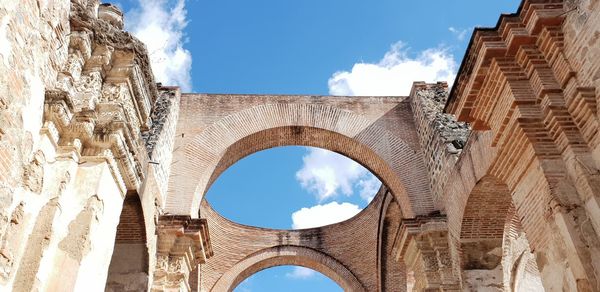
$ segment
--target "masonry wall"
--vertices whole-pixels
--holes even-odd
[[[520,12],[502,17],[497,28],[477,31],[447,106],[446,85],[416,83],[410,97],[346,97],[181,94],[177,88],[155,85],[144,45],[123,31],[123,16],[115,7],[92,0],[0,0],[0,290],[27,291],[103,291],[108,280],[110,290],[148,290],[158,274],[157,290],[201,284],[207,290],[224,278],[232,283],[258,268],[285,263],[315,265],[349,287],[390,291],[436,284],[435,289],[541,289],[542,282],[547,289],[589,291],[600,287],[600,191],[600,143],[598,110],[600,102],[600,0],[524,1]],[[339,151],[366,165],[388,183],[396,196],[384,209],[382,194],[359,216],[336,225],[301,231],[267,230],[231,223],[205,205],[202,213],[209,221],[195,219],[203,192],[217,178],[219,173],[245,155],[269,147],[291,144],[312,145]],[[239,266],[253,253],[269,258],[245,270]],[[193,279],[185,283],[173,280],[190,278],[183,263],[188,260]],[[498,183],[478,190],[491,176]],[[183,217],[165,217],[165,209]],[[406,261],[406,250],[412,251],[410,266]],[[171,227],[165,220],[184,222]],[[212,232],[213,252],[206,224]],[[158,243],[170,248],[158,251]]]
[[[342,264],[359,282],[364,291],[375,291],[379,288],[378,277],[378,224],[381,214],[382,203],[386,190],[382,188],[368,207],[352,218],[343,222],[322,227],[299,230],[275,230],[241,225],[223,218],[204,201],[201,214],[211,222],[211,239],[215,249],[215,255],[201,266],[201,291],[223,291],[229,286],[219,286],[220,283],[228,283],[235,282],[233,278],[243,275],[237,280],[241,281],[252,274],[245,273],[244,269],[238,270],[237,263],[262,250],[273,248],[291,246],[307,247],[320,252],[324,255],[316,258],[304,258],[300,256],[288,259],[280,264],[307,266],[327,275],[343,287],[342,283],[349,280],[350,275],[345,275],[347,279],[341,278],[345,271],[339,270],[330,271],[321,269],[319,263],[326,263],[330,260],[323,256],[331,257]],[[399,284],[402,279],[387,282]],[[392,289],[391,291],[403,291]],[[356,242],[359,238],[360,243]]]
[[[429,176],[429,182],[435,204],[437,210],[444,210],[443,188],[467,140],[470,133],[470,129],[467,123],[462,122],[458,122],[454,116],[443,112],[443,109],[448,97],[448,88],[446,83],[430,84],[415,82],[410,95],[411,105],[413,109],[415,122],[421,148]]]
[[[577,77],[582,86],[595,87],[595,96],[600,96],[600,1],[596,0],[571,0],[565,2],[566,20],[563,25],[564,33],[564,47],[565,55],[573,69],[578,72]]]
[[[43,220],[52,221],[55,217],[57,210],[57,200],[50,202],[59,190],[60,185],[44,186],[44,181],[63,176],[65,184],[71,184],[76,175],[73,163],[63,162],[55,162],[53,144],[41,134],[45,89],[55,82],[58,71],[67,58],[69,25],[68,20],[69,0],[38,4],[38,1],[2,1],[0,7],[0,183],[0,229],[2,241],[2,252],[0,256],[1,276],[0,286],[7,290],[11,287],[21,263],[28,239],[34,228],[50,236],[51,226],[36,225],[37,216],[43,208]],[[37,254],[23,263],[33,268],[20,273],[20,279],[34,281],[35,267],[40,267],[39,258],[44,250],[38,250]],[[45,248],[49,243],[43,238],[30,238],[39,242]]]
[[[600,216],[598,200],[598,120],[597,109],[598,99],[597,78],[598,64],[596,38],[598,27],[598,1],[532,1],[523,1],[518,13],[502,16],[495,28],[476,30],[458,76],[447,106],[448,112],[457,114],[459,120],[470,122],[479,137],[486,138],[473,141],[474,134],[468,143],[479,149],[458,160],[463,183],[455,183],[448,191],[456,196],[446,203],[450,222],[458,211],[459,217],[463,206],[463,188],[467,188],[466,193],[483,175],[491,175],[507,185],[518,216],[536,258],[544,288],[558,290],[597,290],[600,284],[598,271]]]
[[[122,31],[122,14],[112,6],[85,0],[59,1],[0,1],[0,290],[15,291],[104,291],[125,193],[139,188],[142,180],[146,158],[139,154],[140,129],[149,125],[143,120],[155,86],[151,76],[138,79],[148,65],[147,59],[136,54],[146,49]]]

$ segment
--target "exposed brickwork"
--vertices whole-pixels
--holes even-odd
[[[470,132],[468,124],[461,122],[457,122],[455,116],[443,112],[443,107],[447,100],[448,96],[447,85],[443,83],[434,84],[414,83],[411,95],[411,100],[418,134],[430,178],[430,186],[437,209],[443,209],[443,189],[447,180],[449,179],[448,175],[455,164],[466,142]]]
[[[201,199],[210,184],[225,168],[248,154],[271,147],[286,145],[303,145],[320,147],[341,153],[361,163],[382,179],[395,195],[401,206],[404,216],[412,217],[416,214],[427,214],[433,211],[433,203],[411,108],[409,102],[404,97],[332,97],[310,96],[217,95],[183,94],[175,145],[174,161],[165,212],[191,214],[196,213]]]
[[[384,190],[381,190],[368,207],[353,218],[340,223],[317,228],[298,230],[275,230],[246,226],[229,221],[218,214],[204,200],[201,213],[210,222],[211,238],[214,249],[214,256],[201,266],[202,290],[207,291],[228,291],[247,277],[262,269],[278,265],[299,265],[314,269],[328,276],[348,291],[375,291],[378,286],[377,247],[379,223]],[[358,238],[360,238],[360,244],[353,240]],[[281,249],[281,254],[276,250]]]
[[[0,290],[81,291],[105,289],[109,291],[177,290],[226,291],[260,269],[283,264],[303,265],[321,271],[349,291],[464,290],[505,290],[600,291],[600,90],[600,0],[524,0],[516,13],[501,16],[495,28],[476,29],[449,96],[445,83],[431,84],[415,83],[409,97],[353,97],[266,95],[181,94],[178,88],[155,85],[145,45],[124,31],[123,13],[115,6],[94,0],[23,1],[3,1],[0,5],[0,225]],[[384,186],[370,206],[353,218],[337,224],[305,230],[271,230],[233,224],[202,203],[203,194],[225,169],[255,151],[282,145],[308,145],[339,152],[364,165],[384,182]]]
[[[143,211],[139,197],[137,193],[129,193],[125,198],[119,221],[119,225],[117,227],[116,244],[125,243],[146,243],[146,231],[143,223],[144,221]]]
[[[512,204],[508,188],[503,184],[491,177],[483,177],[471,192],[463,213],[463,219],[461,229],[461,239],[501,239],[503,235],[507,214]]]
[[[595,43],[593,35],[598,31],[597,17],[588,21],[588,16],[599,14],[598,1],[524,1],[517,13],[501,17],[496,28],[476,30],[449,100],[447,110],[458,115],[459,120],[471,122],[475,131],[488,130],[489,143],[470,141],[482,146],[472,146],[489,152],[485,165],[477,165],[475,159],[460,159],[456,167],[463,169],[474,168],[474,172],[491,174],[506,185],[533,251],[536,255],[545,288],[557,290],[594,290],[600,287],[597,259],[600,258],[598,235],[600,214],[598,204],[598,179],[595,175],[600,156],[596,155],[598,147],[596,105],[598,96],[593,77],[600,63],[599,59],[590,58],[586,51],[597,51],[589,45]],[[449,191],[455,194],[468,194],[482,175],[471,175],[467,189],[456,184]],[[448,200],[449,213],[460,214],[464,197],[457,201],[455,197]],[[560,262],[568,262],[567,267]]]

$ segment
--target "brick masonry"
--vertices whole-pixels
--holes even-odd
[[[145,45],[123,30],[123,14],[115,6],[94,0],[0,1],[0,291],[229,291],[251,274],[272,266],[288,264],[305,266],[323,272],[348,291],[599,291],[600,287],[600,120],[598,113],[600,93],[600,0],[524,0],[517,12],[501,16],[496,27],[475,30],[454,85],[415,83],[408,97],[366,97],[208,94],[182,93],[178,89],[154,83]],[[369,207],[346,222],[304,230],[272,230],[236,224],[218,215],[203,199],[204,193],[226,168],[256,151],[282,145],[304,145],[324,148],[346,155],[368,168],[385,183]]]

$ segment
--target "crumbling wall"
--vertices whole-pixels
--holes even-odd
[[[44,1],[26,0],[22,1],[0,1],[0,236],[2,243],[0,254],[0,290],[8,290],[19,268],[26,244],[33,228],[43,223],[36,219],[42,207],[47,204],[56,186],[50,179],[55,169],[48,165],[54,160],[52,151],[46,151],[44,146],[47,142],[41,132],[45,93],[45,88],[52,86],[56,81],[57,73],[67,59],[69,40],[68,35],[70,31],[68,17],[70,0]],[[23,263],[26,267],[29,261]]]
[[[542,284],[540,275],[535,257],[530,248],[529,242],[526,237],[519,219],[513,206],[510,211],[504,233],[502,257],[503,285],[505,290],[514,291],[541,291],[544,289]]]
[[[595,89],[595,94],[597,102],[600,95],[600,0],[567,0],[565,3],[565,13],[566,19],[563,25],[564,33],[564,54],[572,68],[577,73],[578,86],[590,87]]]
[[[415,122],[423,155],[429,176],[429,183],[437,210],[444,209],[442,191],[453,167],[457,160],[465,144],[470,133],[470,127],[465,122],[458,122],[454,116],[443,112],[448,96],[448,89],[446,83],[428,84],[417,82],[413,85],[410,97],[414,113]]]
[[[149,110],[157,94],[144,45],[122,30],[122,14],[113,6],[101,4],[96,0],[71,0],[41,1],[0,1],[0,290],[24,291],[39,290],[63,291],[74,290],[99,291],[104,289],[123,198],[127,189],[141,189],[147,165],[147,155],[143,148],[141,132],[150,128]],[[155,199],[150,199],[153,210]]]

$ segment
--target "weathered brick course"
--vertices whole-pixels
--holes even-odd
[[[94,0],[0,1],[0,284],[0,290],[29,291],[227,291],[252,274],[264,268],[286,264],[306,266],[324,273],[348,291],[539,291],[600,291],[600,97],[600,0],[524,0],[517,12],[501,16],[496,27],[476,29],[451,92],[445,83],[415,83],[408,97],[358,97],[207,94],[181,93],[178,88],[155,84],[144,44],[123,30],[123,14],[117,7]],[[324,148],[346,155],[365,166],[385,183],[369,207],[345,222],[304,230],[274,230],[240,225],[218,215],[203,199],[204,193],[225,169],[244,157],[260,150],[283,145],[304,145]]]

